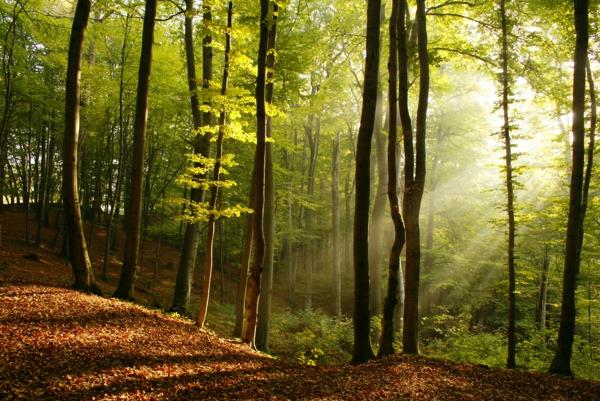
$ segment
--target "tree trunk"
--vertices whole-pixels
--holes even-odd
[[[173,302],[170,310],[181,314],[185,314],[189,303],[199,239],[200,222],[186,222],[176,281]],[[195,63],[193,25],[194,4],[193,0],[186,0],[186,14],[184,26],[185,34],[184,33],[188,85],[194,130],[196,132],[209,121],[204,121],[199,107],[198,88]],[[212,47],[203,47],[203,79],[202,86],[207,88],[212,75]],[[210,144],[208,135],[196,134],[193,152],[197,155],[208,157]],[[204,197],[204,190],[200,188],[190,188],[190,199],[192,203],[200,203]],[[204,25],[208,23],[212,17],[209,8],[203,18]],[[206,35],[203,42],[211,43],[210,35]]]
[[[109,207],[106,236],[104,251],[104,262],[103,266],[102,279],[106,281],[108,278],[108,270],[110,259],[110,253],[112,241],[115,234],[113,234],[115,217],[120,201],[120,197],[124,171],[123,165],[125,161],[126,154],[127,140],[126,129],[124,121],[124,99],[125,77],[124,77],[127,55],[126,51],[129,37],[129,25],[131,16],[128,12],[125,18],[124,35],[121,49],[120,60],[119,97],[118,122],[119,127],[118,162],[115,192],[114,193]]]
[[[587,58],[589,34],[588,19],[588,0],[580,0],[574,2],[574,19],[576,34],[576,42],[574,59],[573,96],[572,111],[573,115],[572,130],[573,136],[569,210],[567,227],[565,257],[563,276],[563,286],[560,322],[556,353],[550,367],[550,372],[565,375],[572,375],[570,364],[574,335],[576,310],[575,305],[575,296],[577,276],[580,261],[579,234],[582,221],[582,198],[583,182],[585,129],[584,125],[585,81],[585,66]]]
[[[389,27],[389,58],[388,67],[389,75],[388,98],[389,134],[387,152],[387,170],[388,178],[387,191],[394,228],[394,241],[390,252],[387,295],[385,301],[383,313],[382,332],[378,357],[394,354],[393,342],[395,333],[394,316],[395,309],[398,303],[399,277],[401,252],[405,241],[405,230],[401,215],[397,191],[397,169],[396,164],[397,158],[396,154],[397,130],[397,87],[398,65],[398,21],[400,11],[404,12],[403,8],[399,9],[399,0],[392,0],[392,12]]]
[[[152,57],[152,52],[157,0],[146,0],[142,38],[142,46],[138,77],[138,86],[136,104],[136,115],[134,123],[133,156],[131,175],[129,218],[122,270],[118,286],[113,296],[122,299],[129,299],[133,298],[134,287],[141,270],[139,258],[139,250],[140,244],[143,196],[144,155],[147,125],[148,105],[148,97]]]
[[[372,210],[371,223],[370,250],[369,253],[370,259],[369,263],[370,271],[370,310],[372,315],[380,315],[382,312],[382,270],[381,266],[383,259],[384,219],[386,204],[386,188],[387,174],[385,160],[385,139],[382,130],[383,98],[383,92],[378,92],[377,109],[375,120],[375,126],[373,134],[375,138],[375,146],[377,165],[377,189]]]
[[[273,272],[275,244],[275,211],[276,207],[275,198],[273,170],[273,142],[269,140],[266,144],[265,171],[265,195],[264,218],[265,242],[264,284],[265,290],[259,300],[259,306],[256,336],[256,348],[268,353],[269,327],[271,308],[271,301],[273,285]],[[266,60],[267,77],[265,99],[268,104],[272,104],[274,87],[274,74],[276,41],[277,33],[276,29],[278,10],[277,2],[272,1],[272,17],[269,27],[268,48]],[[267,138],[272,138],[272,118],[267,115],[266,122],[266,134]]]
[[[313,276],[313,271],[315,263],[315,248],[316,242],[313,236],[313,210],[310,208],[305,208],[305,220],[306,224],[305,231],[308,238],[305,247],[306,252],[305,257],[306,276],[305,297],[305,309],[308,310],[312,308]],[[319,115],[313,127],[314,115],[310,114],[308,119],[308,123],[305,127],[305,132],[309,147],[309,168],[307,180],[307,194],[310,200],[314,195],[316,166],[318,157],[320,134],[320,127],[321,119]],[[318,92],[314,86],[312,91],[313,97]]]
[[[198,313],[196,323],[201,329],[204,326],[207,314],[210,294],[210,290],[214,259],[213,255],[214,247],[215,228],[217,209],[217,202],[219,194],[219,184],[221,176],[221,164],[223,153],[223,144],[225,132],[226,116],[226,111],[223,105],[219,118],[219,130],[216,145],[215,163],[213,171],[213,179],[209,204],[209,215],[207,229],[207,234],[205,251],[204,276],[202,291],[202,296]],[[231,41],[231,36],[233,4],[230,0],[228,3],[227,24],[223,73],[221,92],[222,97],[226,97],[229,76]]]
[[[338,131],[333,141],[332,154],[332,223],[333,231],[332,235],[333,239],[332,249],[333,255],[333,280],[334,286],[333,290],[334,298],[334,315],[340,320],[342,316],[341,303],[341,258],[340,250],[341,246],[340,235],[340,218],[339,179],[340,140],[340,134]]]
[[[69,49],[67,72],[65,100],[65,130],[63,146],[63,195],[65,218],[65,232],[69,233],[68,238],[69,242],[68,247],[69,260],[75,277],[74,287],[81,290],[100,294],[100,290],[95,281],[91,263],[89,258],[83,230],[83,226],[80,212],[77,179],[77,170],[79,126],[80,90],[79,82],[84,38],[90,12],[91,0],[78,0],[73,21]]]
[[[510,34],[508,24],[505,6],[506,0],[500,0],[501,27],[502,31],[501,44],[502,44],[501,55],[502,73],[501,77],[502,85],[502,107],[504,124],[502,129],[505,151],[505,182],[507,194],[508,234],[508,258],[507,262],[508,270],[508,292],[509,296],[508,321],[508,335],[507,368],[511,369],[516,367],[515,357],[516,347],[515,318],[516,297],[515,288],[515,221],[514,204],[513,171],[512,162],[513,160],[510,129],[509,108],[509,96],[510,92],[509,83],[508,58],[508,35]]]
[[[400,115],[403,127],[405,162],[405,184],[403,202],[403,214],[406,232],[406,266],[405,289],[405,304],[403,324],[403,351],[407,353],[418,354],[419,330],[420,321],[418,308],[419,302],[420,262],[420,239],[419,216],[424,187],[426,171],[426,152],[425,143],[429,85],[429,66],[427,44],[426,15],[425,0],[418,0],[416,16],[418,44],[419,74],[419,96],[418,100],[415,149],[413,145],[413,137],[408,106],[408,55],[406,47],[407,39],[406,30],[401,27],[399,31],[399,39],[400,95]]]
[[[365,73],[361,118],[356,150],[356,183],[353,249],[354,259],[354,331],[353,363],[362,363],[374,357],[370,342],[369,281],[369,247],[368,242],[369,232],[370,166],[371,145],[375,119],[378,83],[380,36],[379,38],[381,0],[369,0],[367,8],[367,31]]]
[[[537,325],[540,330],[546,329],[547,296],[548,288],[549,257],[548,246],[546,246],[544,251],[544,255],[542,264],[542,268],[540,280],[540,284],[538,298],[538,302],[536,308],[536,321]]]
[[[253,234],[253,257],[247,289],[245,308],[245,326],[243,331],[242,342],[255,346],[255,336],[259,296],[261,289],[261,275],[264,267],[265,245],[263,226],[265,170],[266,144],[266,109],[265,105],[266,73],[266,60],[268,44],[269,29],[268,24],[269,0],[261,0],[260,27],[260,39],[259,44],[257,82],[255,95],[257,108],[257,141],[254,164],[254,175],[256,179],[253,186],[254,197],[253,208],[254,212],[252,228]]]

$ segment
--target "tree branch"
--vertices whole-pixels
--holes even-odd
[[[477,54],[462,50],[444,47],[434,47],[429,49],[431,50],[429,51],[445,51],[459,54],[473,58],[474,58],[485,63],[493,66],[497,66],[497,63],[496,63],[492,60],[482,56],[477,55]]]
[[[470,7],[474,7],[478,5],[475,3],[470,2],[466,1],[455,1],[449,0],[445,2],[428,8],[426,12],[427,12],[428,15],[430,11],[441,8],[446,6],[455,5],[466,5]]]
[[[434,16],[442,16],[461,18],[474,22],[491,30],[499,30],[499,27],[493,25],[480,20],[475,19],[461,14],[451,13],[430,13],[427,15]]]

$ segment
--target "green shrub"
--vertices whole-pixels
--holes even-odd
[[[317,310],[313,310],[302,312],[292,312],[288,310],[282,312],[276,312],[272,314],[272,328],[270,336],[270,349],[272,353],[279,356],[283,359],[292,360],[308,365],[316,365],[348,362],[351,358],[352,342],[352,323],[349,319],[339,321]]]

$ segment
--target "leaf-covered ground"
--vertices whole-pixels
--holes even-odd
[[[26,284],[14,285],[4,281],[0,288],[0,399],[294,399],[334,399],[373,400],[377,399],[468,400],[600,400],[600,383],[558,378],[547,374],[500,370],[408,356],[398,356],[358,366],[309,367],[284,363],[251,351],[243,345],[200,331],[189,322],[132,304],[83,294],[64,288]]]

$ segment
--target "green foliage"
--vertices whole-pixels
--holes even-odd
[[[351,358],[352,334],[352,328],[351,321],[347,320],[339,321],[317,310],[311,310],[303,312],[294,312],[287,310],[280,313],[274,312],[272,318],[272,327],[270,348],[273,353],[287,359],[293,359],[300,363],[308,365],[316,365],[348,362]]]

